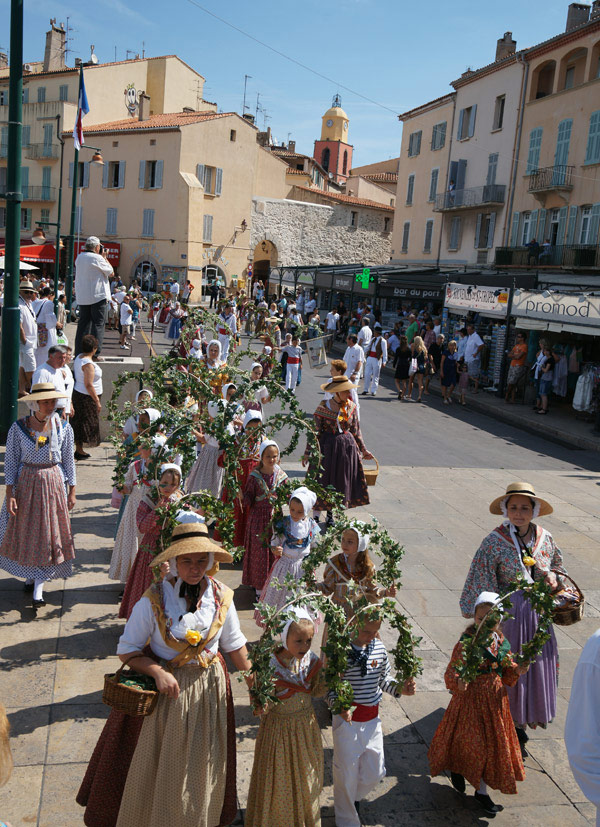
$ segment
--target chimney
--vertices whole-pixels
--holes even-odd
[[[249,113],[245,113],[242,117],[250,123],[253,124],[255,123],[255,117],[253,114]]]
[[[139,122],[147,120],[150,114],[150,96],[144,91],[140,91],[139,95],[138,110],[138,120]]]
[[[568,13],[565,31],[569,31],[588,22],[590,13],[590,6],[586,4],[576,3],[571,3],[568,7]]]
[[[590,16],[590,20],[600,18],[600,0],[595,0],[592,4]]]
[[[51,29],[46,33],[46,41],[43,66],[43,72],[58,70],[65,68],[66,33],[62,23],[57,27],[55,18],[50,20]]]
[[[495,60],[498,61],[503,59],[511,55],[515,54],[517,42],[512,37],[512,32],[505,32],[503,38],[497,40],[496,55]]]
[[[295,153],[296,151],[296,142],[294,141],[289,141],[288,144],[288,150],[291,152]]]
[[[0,69],[8,68],[9,64],[8,59],[8,55],[4,52],[0,52]]]
[[[74,61],[75,65],[76,68],[80,68],[82,64],[82,59],[78,57],[76,57]]]

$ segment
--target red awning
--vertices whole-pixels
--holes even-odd
[[[46,244],[44,245],[29,245],[25,247],[21,247],[19,257],[21,261],[36,263],[55,263],[56,251],[55,246],[51,244]]]

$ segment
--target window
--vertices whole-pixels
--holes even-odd
[[[150,139],[149,144],[151,146],[155,146],[156,144],[156,139]]]
[[[584,245],[588,244],[591,215],[592,210],[591,206],[585,206],[581,208],[581,220],[580,231],[579,244]]]
[[[441,123],[434,125],[432,132],[431,149],[434,151],[438,150],[444,147],[445,143],[446,135],[447,122],[441,122]]]
[[[237,135],[236,130],[232,129],[230,131],[230,142],[236,142]]]
[[[148,189],[158,189],[162,188],[163,174],[163,160],[153,160],[151,161],[140,161],[139,172],[139,188]]]
[[[117,148],[119,146],[119,142],[117,141],[113,141],[112,143],[112,147],[115,148]]]
[[[402,245],[401,251],[405,254],[408,250],[410,229],[410,222],[405,222],[403,226]]]
[[[406,201],[406,205],[412,205],[413,201],[415,174],[408,175],[407,188]]]
[[[495,229],[496,213],[478,213],[477,218],[474,245],[476,249],[492,248],[493,244],[494,233]]]
[[[477,105],[475,105],[462,109],[459,113],[457,136],[457,140],[466,140],[474,135],[476,117]]]
[[[524,212],[522,218],[522,231],[521,246],[525,246],[529,242],[530,238],[531,230],[531,212]]]
[[[350,218],[350,226],[353,227],[357,227],[358,225],[358,212],[356,211],[351,211]]]
[[[530,175],[538,169],[543,131],[542,126],[534,129],[530,132],[529,149],[525,175]]]
[[[32,225],[32,213],[31,209],[27,208],[21,208],[21,213],[20,230],[30,230]]]
[[[0,207],[0,228],[4,229],[6,226],[6,208],[4,207]]]
[[[74,185],[78,188],[87,188],[89,185],[89,162],[78,162],[77,177]],[[69,165],[69,186],[73,188],[74,170],[74,165],[72,161]]]
[[[118,212],[116,208],[107,208],[106,217],[106,235],[117,235],[117,212]]]
[[[21,188],[24,199],[28,199],[29,195],[29,167],[22,166],[21,171]]]
[[[591,113],[585,161],[584,163],[589,164],[600,163],[600,110]]]
[[[418,131],[410,134],[409,139],[408,156],[413,157],[419,155],[421,146],[422,131]]]
[[[53,147],[52,147],[54,132],[54,124],[45,124],[43,128],[43,157],[52,157]]]
[[[8,151],[8,126],[2,126],[0,133],[0,157],[7,157]]]
[[[433,226],[434,222],[433,219],[428,219],[426,222],[425,234],[423,252],[431,252],[432,239],[433,231]]]
[[[23,125],[22,130],[22,146],[30,146],[30,135],[31,129],[30,125]]]
[[[22,89],[22,103],[24,104],[29,103],[29,89],[30,88],[26,87]]]
[[[488,156],[488,167],[486,183],[489,186],[495,185],[496,181],[497,168],[499,155],[498,153],[493,153]]]
[[[206,213],[203,217],[203,243],[212,243],[213,215],[206,215]]]
[[[450,235],[448,247],[449,250],[458,250],[460,247],[461,225],[462,219],[459,217],[453,217],[450,227]]]
[[[570,66],[566,69],[565,78],[565,83],[564,88],[565,90],[573,88],[574,84],[575,74],[575,66]]]
[[[143,209],[143,216],[142,237],[154,237],[154,223],[155,209]]]
[[[343,160],[343,165],[342,174],[345,175],[347,174],[348,154],[348,151],[344,151]]]
[[[42,167],[42,192],[41,194],[42,200],[50,200],[51,175],[52,171],[52,167]]]
[[[0,91],[0,106],[7,106],[8,104],[8,90],[4,89]]]
[[[198,164],[196,170],[196,175],[198,179],[203,185],[205,195],[221,196],[222,192],[222,186],[223,172],[222,168],[217,168],[205,165]]]
[[[385,233],[389,233],[391,229],[391,218],[386,216],[385,218],[384,216],[384,231]]]
[[[68,101],[68,86],[69,85],[65,84],[64,85],[60,85],[59,90],[59,100],[62,101]]]
[[[321,164],[325,171],[327,172],[329,171],[330,155],[330,148],[325,148],[322,153]]]
[[[103,187],[112,189],[123,188],[124,184],[125,170],[126,162],[122,161],[112,161],[105,164],[103,172]]]
[[[48,228],[50,219],[50,210],[46,208],[42,209],[41,210],[41,218],[40,223],[45,226],[46,230]]]
[[[40,86],[37,90],[37,102],[40,103],[44,103],[46,100],[46,87]]]
[[[430,184],[428,202],[435,202],[437,193],[437,189],[439,176],[439,168],[435,168],[431,170]]]
[[[573,123],[572,119],[565,119],[558,124],[557,140],[554,163],[554,170],[552,182],[555,185],[561,185],[565,182],[567,171],[566,167],[568,160],[571,132]]]
[[[505,107],[506,95],[501,95],[496,97],[493,125],[493,130],[500,130],[503,126],[503,122]]]

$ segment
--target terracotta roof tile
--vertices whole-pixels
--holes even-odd
[[[299,170],[288,167],[287,171],[286,169],[286,174],[306,175],[310,175],[310,173],[303,170]]]
[[[175,129],[186,125],[235,115],[235,113],[195,112],[181,112],[177,113],[165,113],[154,115],[140,122],[137,118],[130,118],[88,126],[84,125],[83,130],[85,134],[123,132],[129,132],[143,130]]]
[[[397,183],[398,179],[398,174],[390,172],[380,172],[376,173],[364,173],[360,176],[372,181],[377,182]]]
[[[394,213],[394,207],[387,205],[368,199],[363,199],[352,196],[345,195],[337,193],[327,192],[314,188],[301,186],[296,186],[297,189],[321,196],[321,197],[341,203],[346,203],[350,205],[361,206],[382,210]]]

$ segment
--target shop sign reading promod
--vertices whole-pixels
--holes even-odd
[[[597,328],[600,327],[600,297],[587,296],[583,294],[565,294],[552,292],[545,296],[540,292],[521,291],[514,294],[511,314],[517,318],[536,319],[548,322],[553,321]]]
[[[506,317],[508,305],[509,290],[505,288],[466,285],[455,283],[448,283],[445,290],[445,306],[451,311],[473,311],[489,317]]]

